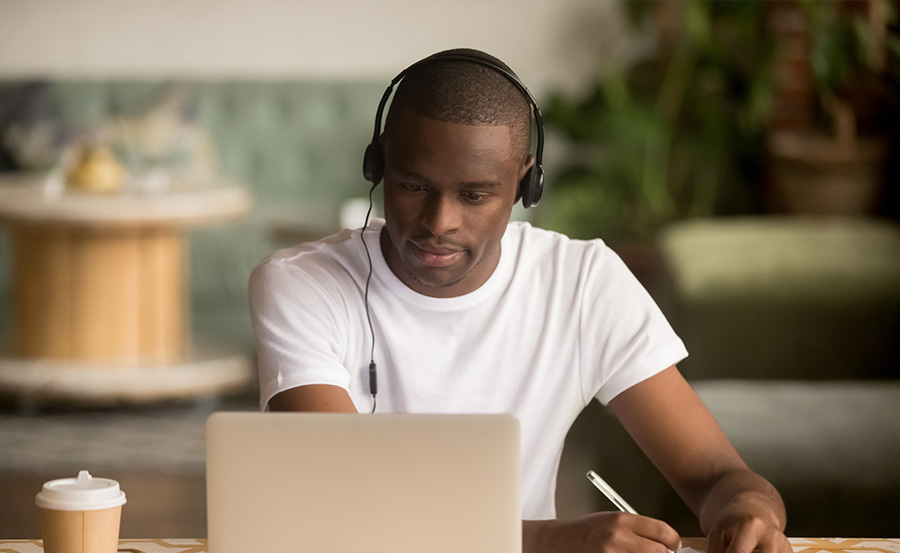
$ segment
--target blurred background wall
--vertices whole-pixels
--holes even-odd
[[[517,70],[537,94],[551,87],[578,88],[592,79],[601,57],[620,58],[628,54],[629,34],[616,3],[563,0],[420,2],[397,0],[202,1],[139,0],[124,2],[90,0],[70,2],[31,2],[3,1],[0,5],[0,76],[7,78],[35,77],[170,78],[270,78],[386,79],[419,58],[443,49],[466,46],[494,53]]]

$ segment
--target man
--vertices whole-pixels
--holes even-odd
[[[466,50],[439,54],[404,71],[381,136],[378,128],[366,160],[368,176],[377,184],[383,171],[385,219],[368,226],[273,254],[258,266],[251,279],[251,307],[258,340],[262,406],[275,410],[357,412],[378,408],[379,412],[505,412],[515,414],[522,426],[523,543],[525,551],[601,551],[663,553],[680,547],[678,533],[661,521],[630,514],[596,513],[578,520],[555,520],[555,479],[565,434],[584,406],[594,398],[609,405],[631,435],[697,515],[710,540],[710,553],[788,553],[783,502],[770,484],[747,468],[675,366],[687,352],[651,299],[619,260],[601,241],[577,241],[510,220],[512,207],[521,195],[533,196],[535,158],[529,152],[532,100],[505,64],[482,53]],[[369,386],[373,371],[380,378],[380,392]]]

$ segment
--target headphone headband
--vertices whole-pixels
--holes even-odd
[[[542,160],[544,136],[542,113],[535,99],[528,89],[508,66],[499,60],[483,52],[470,49],[456,49],[436,53],[414,63],[399,73],[390,83],[384,93],[378,106],[372,141],[367,148],[364,160],[364,175],[366,180],[377,186],[383,175],[384,163],[383,152],[381,148],[380,139],[384,109],[395,86],[409,73],[419,67],[441,61],[459,61],[473,63],[489,68],[502,75],[517,88],[531,105],[537,133],[537,142],[535,156],[535,164],[528,172],[520,184],[519,193],[526,208],[536,206],[540,199],[543,186],[543,177]]]

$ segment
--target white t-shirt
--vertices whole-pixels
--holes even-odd
[[[600,240],[578,241],[519,222],[510,223],[502,239],[499,265],[485,284],[469,294],[452,298],[434,298],[419,294],[402,283],[386,264],[378,238],[384,222],[376,219],[365,232],[373,269],[368,298],[374,334],[378,379],[377,412],[442,413],[512,413],[520,422],[523,519],[555,518],[555,481],[565,436],[578,414],[595,397],[604,404],[626,389],[682,360],[688,353],[654,302],[618,257]],[[257,338],[262,408],[278,392],[304,384],[329,384],[347,389],[359,412],[371,412],[368,369],[372,342],[363,298],[369,266],[358,230],[345,231],[319,241],[276,252],[258,264],[250,279],[251,314]]]

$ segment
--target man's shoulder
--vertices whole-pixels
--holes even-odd
[[[530,222],[523,221],[513,221],[508,224],[507,233],[511,242],[524,253],[533,254],[539,257],[544,257],[548,255],[568,257],[575,256],[595,255],[607,251],[607,245],[599,238],[589,240],[575,239],[556,231],[533,226]]]
[[[305,275],[319,278],[326,274],[336,275],[353,272],[360,261],[362,246],[359,229],[355,230],[345,229],[341,231],[314,241],[301,243],[291,247],[276,250],[261,260],[254,269],[254,273],[282,273],[296,276]]]

